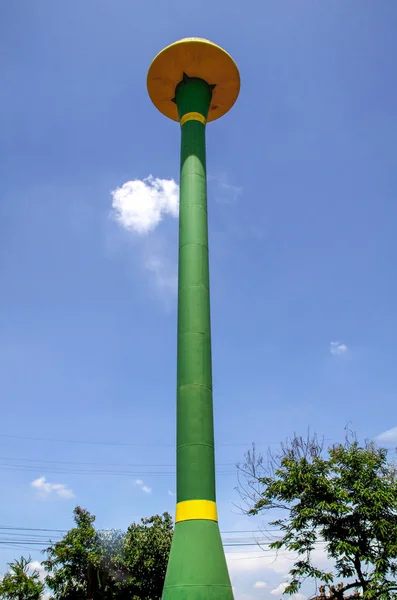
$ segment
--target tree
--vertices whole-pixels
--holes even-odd
[[[276,455],[268,453],[267,461],[253,449],[246,454],[245,464],[239,469],[243,477],[238,490],[248,506],[247,513],[251,515],[272,511],[276,518],[270,524],[279,528],[282,537],[270,543],[270,548],[277,550],[284,549],[295,552],[298,556],[290,573],[291,579],[284,593],[293,594],[299,590],[304,579],[311,578],[322,582],[323,587],[318,598],[341,600],[360,596],[365,599],[389,600],[397,598],[397,479],[395,465],[388,462],[387,451],[368,442],[361,447],[350,433],[343,444],[336,444],[326,450],[316,436],[305,439],[295,436]],[[333,565],[331,570],[320,569],[314,564],[313,551],[320,542],[325,546],[325,552]],[[335,586],[334,577],[343,579]]]
[[[46,577],[46,584],[53,593],[53,598],[57,600],[79,600],[83,599],[100,600],[106,598],[106,574],[100,569],[106,554],[101,547],[98,535],[94,526],[95,517],[86,510],[76,506],[74,510],[74,519],[76,526],[67,532],[63,539],[46,549],[47,559],[42,563],[48,573]]]
[[[148,518],[142,519],[140,524],[131,524],[127,531],[124,544],[124,550],[121,557],[120,570],[125,576],[124,580],[120,582],[120,599],[125,599],[136,598],[142,600],[155,600],[161,598],[170,550],[173,532],[173,526],[172,519],[169,513],[165,513],[161,516],[157,515]]]
[[[30,572],[30,566],[31,558],[26,559],[22,556],[20,560],[16,560],[12,563],[9,563],[9,571],[0,582],[0,598],[3,600],[41,600],[44,589],[44,585],[40,580],[39,572],[36,569]]]
[[[97,531],[94,526],[95,517],[86,510],[78,507],[74,511],[74,518],[76,526],[66,533],[62,541],[55,543],[46,550],[47,559],[42,563],[48,572],[46,583],[53,593],[52,600],[121,600],[148,599],[153,600],[161,596],[172,536],[172,518],[167,512],[162,516],[157,515],[141,520],[141,524],[132,523],[126,532],[113,530]]]

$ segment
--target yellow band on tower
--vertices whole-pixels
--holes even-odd
[[[182,117],[180,121],[180,125],[182,126],[187,122],[193,120],[201,122],[205,127],[206,123],[206,118],[201,114],[197,112],[191,112],[187,113]]]
[[[175,521],[176,523],[189,520],[205,520],[218,521],[216,502],[205,500],[189,500],[177,503],[176,508],[176,516]]]

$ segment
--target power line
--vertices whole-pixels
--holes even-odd
[[[43,549],[47,547],[62,541],[63,540],[57,539],[40,540],[22,539],[13,540],[9,539],[0,539],[0,548],[5,546],[11,548],[17,546],[27,546],[31,548]],[[249,547],[255,547],[260,548],[271,545],[269,542],[255,543],[257,542],[240,542],[232,543],[228,541],[223,542],[223,547],[237,548],[242,547],[246,548]]]
[[[115,475],[128,477],[147,476],[175,476],[176,472],[175,470],[171,471],[123,471],[99,469],[68,469],[52,467],[48,468],[45,468],[46,473],[65,475]],[[0,470],[5,471],[26,472],[38,474],[36,473],[45,469],[44,467],[39,465],[18,465],[4,464],[0,464]],[[236,471],[221,471],[217,470],[217,475],[235,475]]]
[[[64,539],[59,534],[67,533],[68,530],[37,528],[31,528],[4,526],[0,526],[0,542],[9,544],[20,543],[26,543],[40,545],[44,543],[52,543]],[[242,530],[238,532],[237,531],[221,531],[222,536],[227,536],[236,533],[242,534],[251,533],[259,535],[260,539],[255,539],[245,536],[241,538],[228,538],[224,539],[224,545],[231,546],[267,546],[273,543],[264,538],[264,533],[257,530]],[[56,538],[50,538],[46,535],[41,535],[44,533],[48,534],[52,532],[57,533]],[[1,536],[19,536],[19,539],[9,539]],[[98,533],[110,531],[107,529],[103,530],[98,530]],[[280,530],[275,529],[271,531],[280,533]],[[324,542],[314,542],[319,544]]]
[[[135,447],[175,447],[174,443],[163,444],[152,442],[118,442],[107,440],[75,440],[51,438],[5,434],[1,433],[0,437],[4,438],[46,442],[55,443],[75,444],[92,445],[118,446]],[[219,446],[233,446],[250,447],[253,442],[241,443],[220,443]],[[279,442],[273,442],[265,444],[268,445],[279,444]]]
[[[37,539],[32,538],[24,539],[26,538],[14,539],[0,539],[0,544],[19,544],[23,543],[35,546],[42,546],[47,544],[51,545],[51,544],[59,542],[63,540],[62,536],[57,538],[53,538]],[[262,540],[250,541],[241,541],[227,540],[227,539],[222,542],[225,547],[259,547],[270,546],[273,542],[266,541]],[[323,545],[327,543],[323,541],[318,541],[313,543],[316,545]]]
[[[117,442],[109,440],[79,440],[26,436],[0,433],[0,438],[17,439],[43,442],[72,444],[93,445],[97,445],[129,447],[165,447],[174,448],[176,443],[137,442]],[[216,446],[225,447],[245,447],[250,448],[254,442],[250,441],[251,442],[224,442],[216,443]],[[255,443],[256,448],[257,447],[280,445],[281,441],[271,441],[273,442]],[[332,438],[325,438],[325,441],[332,441]]]
[[[142,443],[119,442],[107,441],[100,441],[78,440],[73,440],[50,438],[46,438],[30,436],[26,436],[6,434],[0,434],[0,437],[14,439],[21,439],[25,440],[46,442],[55,443],[94,445],[120,446],[124,446],[141,447],[146,446],[151,447],[155,446],[160,447],[170,447],[174,444],[164,444]]]
[[[11,525],[0,525],[0,531],[4,530],[23,531],[37,531],[51,533],[66,533],[70,530],[66,529],[52,529],[41,527],[20,527],[22,526],[15,527]],[[220,531],[222,535],[226,534],[241,533],[261,533],[261,530],[257,529],[225,529],[224,531]],[[281,530],[277,528],[270,528],[262,530],[265,532],[280,532]],[[97,531],[109,531],[109,529],[100,529]]]
[[[32,532],[59,533],[67,533],[69,530],[45,528],[21,527],[22,526],[8,526],[0,525],[0,531],[9,531]],[[259,530],[224,530],[220,532],[222,535],[239,534],[264,534]],[[280,532],[280,529],[275,528],[272,528],[264,530],[265,533],[270,532]],[[103,529],[98,532],[109,531],[109,529]]]
[[[71,444],[92,445],[98,445],[128,447],[167,447],[171,448],[176,447],[174,443],[139,442],[117,442],[109,440],[76,440],[27,436],[0,433],[0,438],[16,439],[42,442]],[[222,447],[251,447],[254,442],[224,442],[218,443],[215,445]],[[255,443],[256,448],[257,447],[280,445],[282,441],[273,442]],[[332,442],[334,438],[324,438],[324,442]],[[387,452],[395,452],[395,448],[387,448]]]
[[[4,540],[0,541],[0,547],[34,549],[38,549],[45,550],[49,546],[50,546],[62,540],[33,541],[20,539],[22,540]],[[258,557],[253,558],[267,557],[271,556],[262,548],[265,546],[270,546],[270,543],[235,543],[223,542],[223,548],[249,548],[256,547],[260,549],[249,551],[244,550],[244,553],[248,552],[251,553],[261,553]],[[272,556],[287,556],[289,554],[276,554]],[[318,542],[316,545],[324,544],[326,542]]]
[[[176,475],[176,467],[175,463],[110,463],[94,461],[70,461],[32,458],[4,457],[0,457],[0,470],[7,471],[16,471],[35,472],[45,469],[46,473],[58,474],[81,475],[116,475],[129,477],[134,476],[157,476],[161,475],[172,476]],[[235,465],[234,463],[218,463],[217,473],[220,475],[231,474],[235,474],[237,470],[224,470]],[[103,468],[98,469],[88,468],[87,467],[99,466]],[[162,469],[153,471],[151,469]],[[110,469],[105,467],[115,467]],[[22,464],[25,462],[30,464]]]
[[[256,560],[262,558],[277,558],[281,556],[283,557],[287,557],[291,556],[287,553],[269,554],[261,553],[263,554],[258,556],[252,557],[243,557],[228,559],[231,560]],[[232,552],[225,553],[230,555],[235,554]],[[296,560],[291,558],[290,560]]]
[[[269,558],[273,557],[274,558],[281,556],[289,556],[289,554],[280,553],[278,554],[267,554],[264,550],[260,555],[251,557],[246,557],[246,556],[233,559],[229,560],[245,560],[252,559]],[[36,548],[24,543],[18,544],[7,544],[1,545],[0,543],[0,548],[7,549],[11,549],[16,550],[14,549],[22,550],[31,551]],[[225,554],[230,555],[237,554],[237,552],[226,551]],[[255,553],[261,551],[246,551],[245,549],[244,554],[249,553]],[[224,547],[228,547],[227,545],[223,545]],[[290,560],[295,560],[294,558]]]
[[[20,461],[33,462],[39,462],[51,464],[55,464],[56,463],[61,464],[84,465],[96,465],[109,466],[132,467],[171,467],[175,468],[175,463],[167,464],[152,464],[144,463],[140,464],[130,463],[112,463],[96,462],[74,461],[51,460],[45,459],[17,458],[18,457],[0,457],[0,460]],[[218,463],[218,466],[235,466],[235,463]]]
[[[66,533],[68,530],[53,529],[39,528],[20,527],[6,526],[0,526],[0,530],[10,530],[27,531],[31,531],[50,532]]]
[[[31,545],[42,545],[45,543],[51,543],[61,540],[63,534],[67,533],[67,530],[44,528],[18,527],[8,526],[0,525],[0,544],[9,544],[28,543]],[[246,546],[267,545],[271,543],[263,539],[264,533],[254,530],[242,530],[236,531],[226,530],[221,532],[222,536],[229,536],[236,533],[245,537],[233,538],[228,538],[224,539],[224,543],[230,546]],[[261,536],[260,540],[252,540],[252,537],[247,537],[244,533],[255,533]],[[110,530],[106,529],[104,530],[98,530],[98,534]],[[52,533],[57,534],[51,538],[47,535]],[[9,539],[10,536],[18,539]],[[275,529],[274,531],[280,531]]]
[[[51,544],[60,540],[54,540],[50,539],[46,540],[19,539],[19,540],[2,539],[4,540],[0,540],[0,544],[25,544],[35,546],[42,546],[46,544]],[[243,547],[262,546],[266,546],[270,545],[270,542],[239,542],[233,543],[226,541],[223,545],[227,547]]]

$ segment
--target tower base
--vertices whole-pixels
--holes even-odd
[[[233,600],[233,595],[219,529],[218,522],[207,520],[190,520],[180,522],[176,524],[165,581],[162,600]]]

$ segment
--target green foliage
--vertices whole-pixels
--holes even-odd
[[[32,559],[26,559],[21,556],[20,560],[16,560],[9,564],[9,571],[0,582],[0,598],[3,600],[40,600],[44,589],[44,585],[40,580],[38,570],[29,571],[29,565]]]
[[[52,600],[127,600],[141,599],[147,600],[161,597],[172,536],[172,519],[168,513],[142,520],[140,525],[133,523],[126,532],[111,530],[97,532],[94,526],[95,517],[78,506],[74,511],[75,527],[66,534],[62,541],[55,543],[46,550],[47,559],[42,563],[48,572],[46,583],[53,593]]]
[[[288,445],[283,445],[281,454],[277,456],[269,454],[267,466],[261,456],[256,456],[255,449],[247,454],[243,471],[246,476],[246,484],[240,488],[242,496],[248,503],[248,514],[254,515],[271,510],[279,517],[270,523],[281,530],[282,538],[271,543],[269,547],[278,550],[282,548],[297,553],[298,557],[290,572],[291,580],[285,592],[291,595],[299,590],[304,579],[313,578],[327,585],[330,592],[328,598],[340,600],[347,598],[346,593],[359,592],[364,599],[390,600],[397,597],[397,480],[395,467],[388,462],[386,450],[367,443],[362,448],[356,440],[346,439],[345,444],[334,445],[324,452],[322,444],[315,438],[305,440],[295,436]],[[325,547],[325,551],[333,565],[333,569],[328,571],[316,567],[313,561],[313,550],[320,541]],[[336,587],[331,585],[335,576],[348,581]]]
[[[127,530],[121,564],[126,576],[124,580],[120,585],[120,590],[130,592],[133,598],[138,598],[144,600],[153,600],[161,598],[172,538],[173,529],[172,518],[167,512],[161,516],[157,515],[147,519],[142,519],[141,524],[132,524]],[[128,593],[121,598],[132,598]]]
[[[88,596],[89,584],[93,578],[93,572],[100,563],[100,557],[96,531],[94,525],[95,517],[85,510],[77,506],[74,512],[74,518],[76,525],[64,536],[63,540],[54,544],[47,549],[47,559],[43,561],[43,565],[48,573],[46,583],[53,593],[53,598],[60,600],[79,600]],[[100,582],[97,587],[101,587]]]

